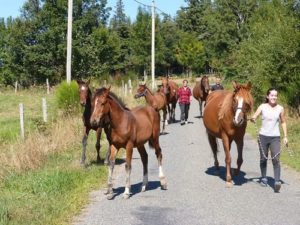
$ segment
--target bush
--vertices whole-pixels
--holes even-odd
[[[56,100],[58,108],[62,110],[67,115],[76,113],[80,112],[79,94],[78,90],[78,86],[76,82],[74,81],[73,81],[69,84],[65,81],[64,81],[58,86],[55,96],[56,94]]]

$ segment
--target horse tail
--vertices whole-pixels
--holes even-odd
[[[148,143],[150,148],[154,148],[154,143],[153,139],[149,139]]]
[[[212,151],[214,155],[215,156],[218,152],[219,147],[216,137],[215,137],[207,132],[208,138],[209,143]]]

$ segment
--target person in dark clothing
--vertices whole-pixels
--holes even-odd
[[[224,90],[224,88],[221,84],[221,80],[218,76],[216,79],[216,81],[215,86],[214,84],[211,88],[211,91],[220,90]]]
[[[179,99],[179,104],[181,112],[181,118],[180,116],[181,121],[181,125],[187,124],[188,122],[188,116],[190,105],[192,93],[190,88],[187,86],[188,82],[189,81],[185,80],[183,82],[183,86],[178,89],[177,92]]]

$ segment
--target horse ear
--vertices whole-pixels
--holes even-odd
[[[77,79],[76,81],[78,85],[80,85],[82,81]]]
[[[104,95],[106,97],[108,97],[111,87],[111,85],[105,90]]]
[[[86,84],[88,87],[90,83],[90,79],[88,79],[88,82],[87,80]]]
[[[236,81],[232,81],[232,86],[233,84],[234,89],[238,89],[237,88],[238,85]]]

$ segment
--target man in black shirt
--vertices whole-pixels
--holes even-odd
[[[224,90],[224,88],[221,84],[221,80],[218,76],[216,79],[216,83],[211,87],[211,91],[220,90]]]

